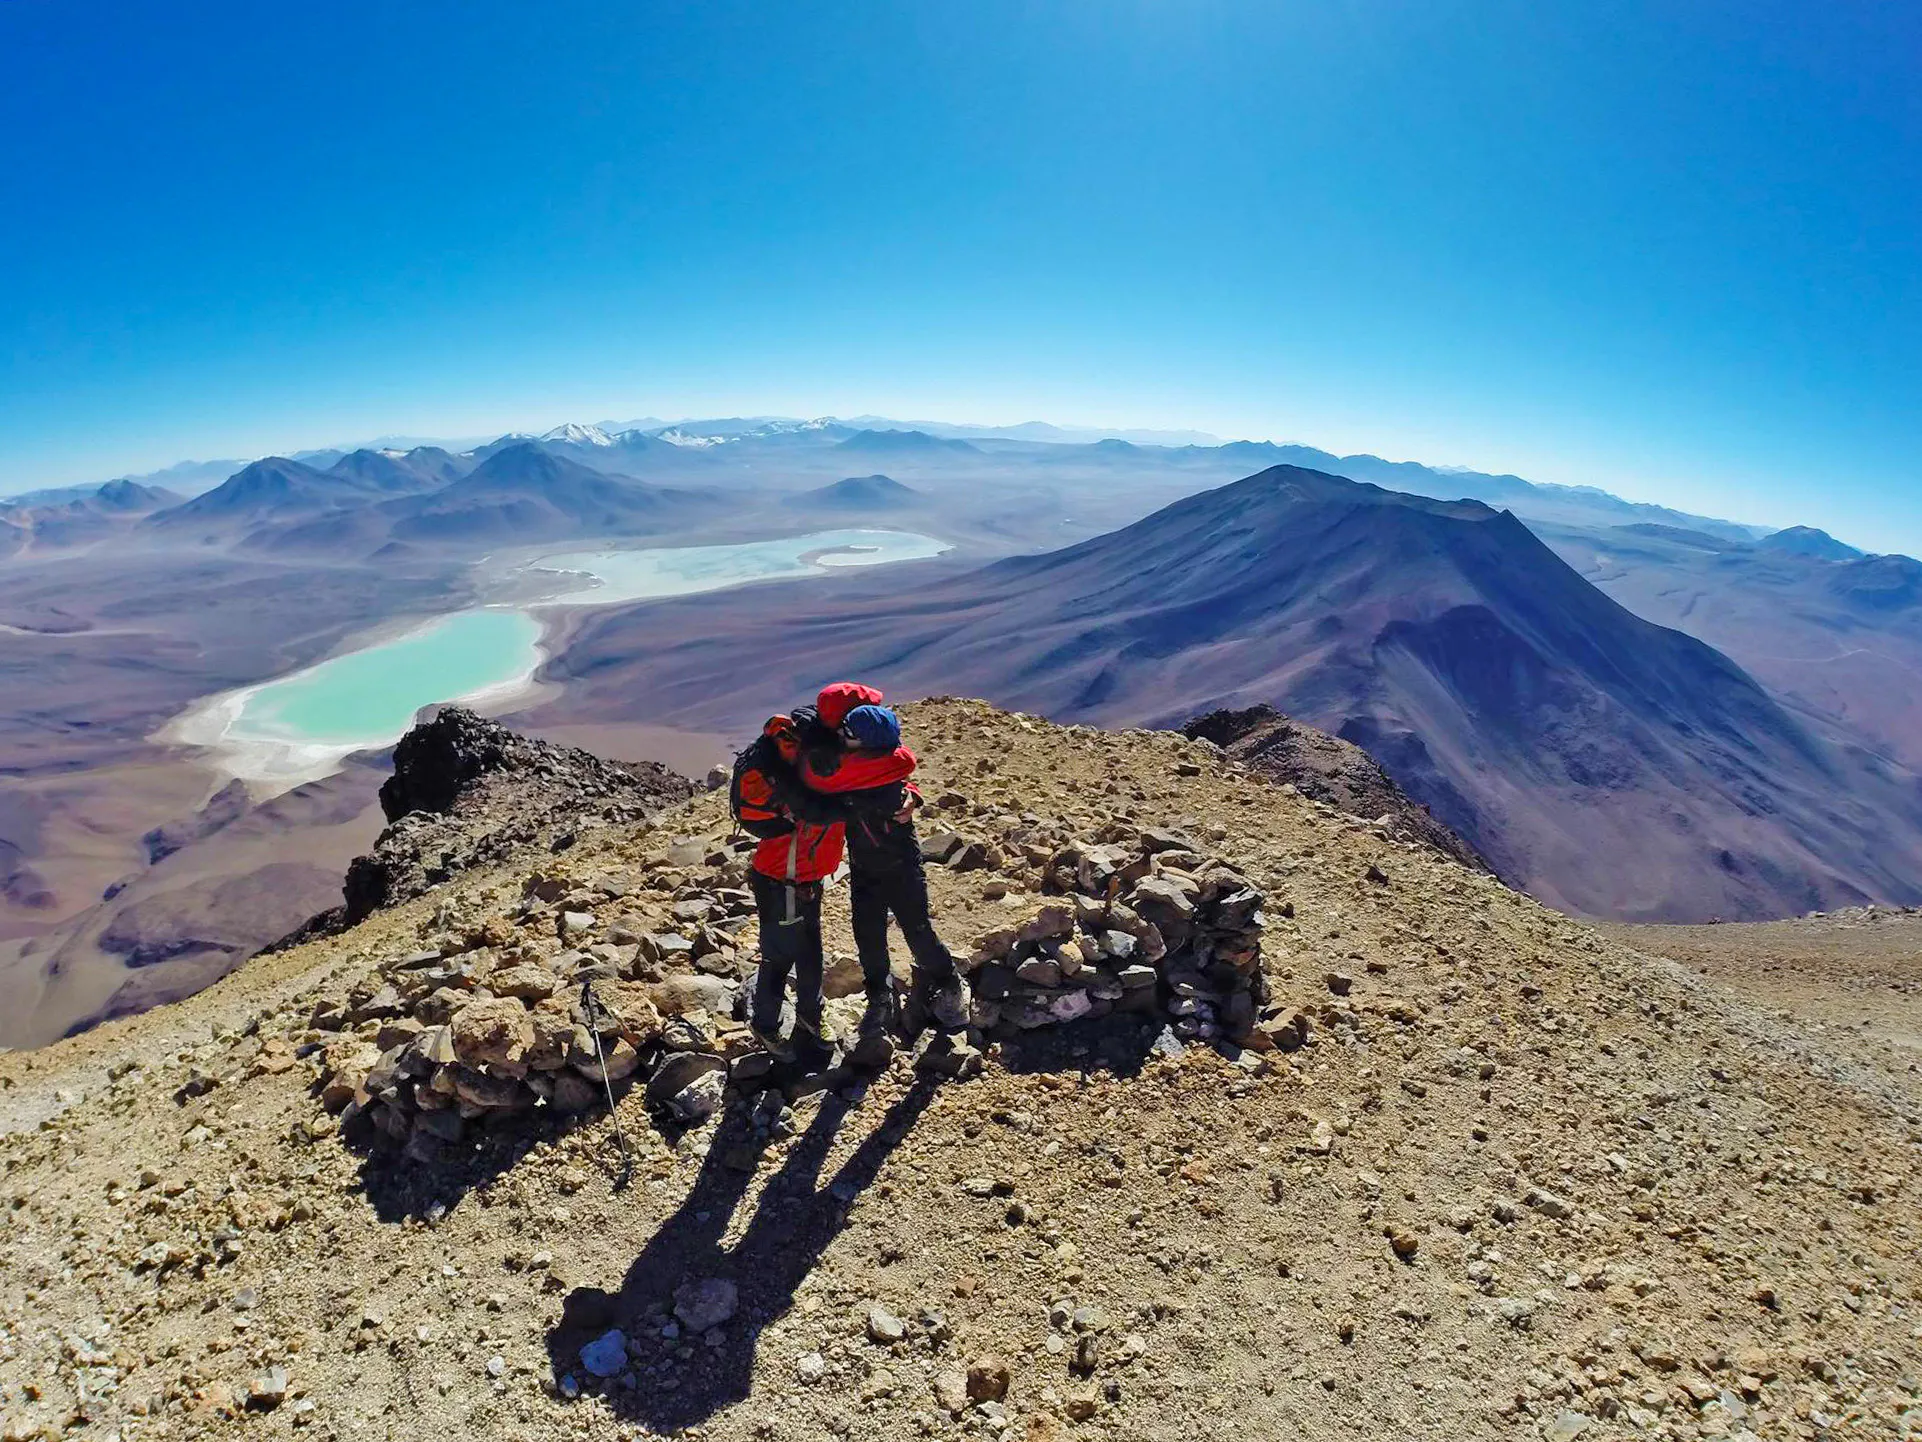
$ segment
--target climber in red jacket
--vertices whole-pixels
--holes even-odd
[[[748,878],[757,905],[761,959],[750,1012],[750,1028],[769,1053],[784,1062],[796,1059],[796,1046],[780,1037],[783,996],[789,975],[794,977],[796,996],[794,1039],[818,1054],[830,1053],[834,1039],[823,1018],[823,953],[821,911],[823,882],[843,861],[845,831],[839,807],[816,805],[798,775],[802,744],[812,720],[803,709],[798,716],[776,715],[765,723],[761,735],[735,759],[729,800],[737,824],[759,839]]]

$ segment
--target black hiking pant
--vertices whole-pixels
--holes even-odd
[[[915,964],[917,988],[937,987],[956,976],[955,960],[934,930],[925,875],[917,857],[915,864],[852,870],[850,878],[851,923],[868,995],[881,994],[889,985],[888,925],[890,913],[897,921]]]
[[[795,982],[797,1024],[818,1034],[822,1021],[824,964],[821,919],[822,887],[819,882],[790,885],[756,871],[750,873],[751,888],[757,904],[761,957],[755,985],[751,1014],[754,1027],[771,1036],[779,1033],[785,986],[791,973]],[[789,918],[791,890],[793,918]]]

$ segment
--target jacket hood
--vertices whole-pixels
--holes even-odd
[[[861,705],[878,705],[883,699],[883,693],[878,689],[857,683],[839,681],[823,688],[817,697],[817,713],[821,721],[829,727],[838,729],[852,710]]]

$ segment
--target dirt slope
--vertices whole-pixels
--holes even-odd
[[[1822,1037],[1825,1045],[1880,1049],[1882,1064],[1902,1073],[1922,1070],[1922,911],[1875,907],[1769,923],[1710,926],[1604,927],[1604,932],[1642,950],[1678,961],[1761,1006],[1785,1012]]]
[[[36,1053],[0,1057],[0,1409],[5,1435],[608,1438],[1056,1438],[1902,1437],[1914,1430],[1921,1103],[1915,1076],[1824,1045],[1673,964],[1601,937],[1456,864],[1261,781],[1176,735],[1056,727],[963,701],[908,708],[941,821],[1004,859],[932,878],[944,933],[964,946],[1035,900],[1021,836],[1037,828],[1178,827],[1242,869],[1269,897],[1264,964],[1272,991],[1311,1015],[1311,1043],[1291,1052],[1142,1051],[1120,1033],[1039,1033],[965,1082],[917,1080],[904,1061],[861,1095],[796,1096],[788,1114],[737,1110],[677,1137],[650,1127],[639,1095],[619,1107],[638,1160],[634,1185],[615,1192],[608,1120],[499,1133],[431,1167],[346,1147],[311,1089],[348,995],[397,954],[467,947],[473,933],[552,936],[556,886],[601,929],[715,894],[729,876],[699,860],[726,829],[719,796],[701,796],[645,828],[584,824],[570,845],[467,874],[340,935],[255,961],[200,996]],[[673,1320],[724,1293],[734,1285],[733,1315],[699,1335]],[[581,1359],[613,1327],[627,1340],[604,1384]],[[830,904],[831,944],[847,947],[844,890]]]

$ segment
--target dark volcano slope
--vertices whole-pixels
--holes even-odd
[[[1688,636],[1641,621],[1582,579],[1511,515],[1474,502],[1437,502],[1286,465],[1175,503],[1129,527],[1064,550],[1015,559],[836,613],[795,593],[792,604],[763,605],[753,653],[773,666],[739,669],[724,649],[658,640],[702,631],[674,606],[614,614],[587,629],[558,669],[582,681],[588,711],[643,694],[675,723],[734,724],[820,679],[857,674],[905,694],[959,690],[1061,719],[1172,726],[1208,708],[1266,703],[1360,745],[1513,884],[1577,913],[1635,919],[1761,918],[1861,902],[1922,900],[1922,785],[1912,773],[1812,734],[1727,657]]]
[[[1264,704],[1238,710],[1219,709],[1194,718],[1181,728],[1182,735],[1215,743],[1231,758],[1279,783],[1291,786],[1302,795],[1368,821],[1380,823],[1385,835],[1415,840],[1474,869],[1490,870],[1472,847],[1420,805],[1411,800],[1372,756],[1355,744],[1297,722]]]

